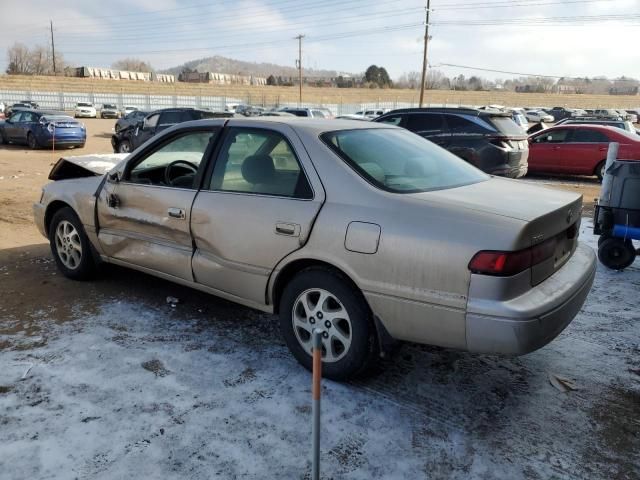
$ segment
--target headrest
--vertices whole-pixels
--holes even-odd
[[[275,174],[275,168],[272,158],[268,155],[253,155],[246,158],[242,164],[241,171],[243,177],[249,184],[261,184],[270,183],[273,181]]]

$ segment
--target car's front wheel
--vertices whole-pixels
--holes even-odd
[[[322,373],[324,377],[336,380],[342,380],[356,376],[368,368],[374,359],[377,351],[375,329],[371,313],[361,293],[339,273],[333,270],[321,267],[311,267],[300,272],[290,281],[283,292],[280,308],[280,325],[282,334],[291,352],[304,367],[311,370],[312,366],[312,348],[314,331],[319,331],[322,336]]]
[[[66,207],[57,211],[52,219],[48,230],[51,250],[58,267],[66,277],[77,280],[89,279],[95,272],[95,265],[92,254],[89,240],[78,217],[71,208]]]
[[[132,149],[131,144],[129,140],[123,139],[118,145],[118,153],[130,153]]]

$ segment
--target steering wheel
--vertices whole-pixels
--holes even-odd
[[[174,167],[179,165],[193,171],[194,176],[198,170],[198,166],[192,163],[185,160],[177,160],[172,162],[166,166],[164,175],[165,179],[165,183],[168,185],[173,185],[173,180],[174,180],[171,176],[171,171]]]

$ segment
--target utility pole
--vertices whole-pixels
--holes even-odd
[[[55,49],[53,27],[52,20],[50,20],[51,39],[52,49],[52,57],[53,69],[54,77],[56,74],[56,70]]]
[[[423,107],[424,93],[426,80],[427,64],[427,58],[429,35],[429,24],[430,4],[430,0],[427,0],[425,29],[424,44],[423,64],[422,69],[421,85],[419,103],[419,107]]]
[[[297,39],[299,43],[299,54],[297,62],[297,67],[299,71],[299,106],[302,106],[302,40],[305,36],[301,34],[294,38]]]

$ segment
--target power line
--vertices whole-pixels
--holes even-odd
[[[588,76],[574,77],[563,75],[557,75],[539,74],[518,72],[505,70],[494,69],[483,67],[446,63],[442,62],[432,67],[436,68],[444,66],[465,69],[495,73],[499,73],[513,75],[544,78],[558,79],[585,80],[589,78]],[[616,81],[637,82],[637,80],[627,79],[616,80]]]
[[[279,33],[285,31],[291,33],[305,27],[312,28],[366,22],[378,19],[384,19],[392,17],[404,16],[412,14],[415,10],[413,9],[396,10],[385,11],[362,15],[341,16],[341,20],[324,23],[309,21],[290,23],[281,28],[276,26],[272,29],[264,29],[262,33]],[[207,39],[219,41],[232,37],[245,36],[247,31],[238,31],[238,29],[225,29],[217,30],[209,34],[193,36],[193,33],[187,33],[187,36],[179,35],[173,35],[168,39],[166,34],[160,33],[165,39],[154,41],[154,44],[170,43],[175,44],[177,40],[184,41],[201,41]],[[128,42],[140,37],[120,37],[112,39],[106,39],[83,41],[82,46],[91,46],[107,44],[111,46],[120,42]],[[145,39],[148,40],[153,36],[144,34]]]
[[[414,28],[418,26],[423,27],[425,23],[422,22],[418,23],[404,24],[387,27],[381,27],[336,33],[328,35],[312,36],[307,37],[314,42],[346,38],[363,35],[373,35]],[[226,48],[263,46],[269,44],[281,44],[290,40],[281,40],[254,42],[248,43],[206,47],[195,47],[176,49],[150,50],[132,50],[127,52],[127,54],[139,55],[146,54],[163,54],[175,52],[183,52],[221,49]],[[69,51],[65,54],[86,55],[114,55],[121,54],[121,51],[93,51],[89,52],[73,51]]]

